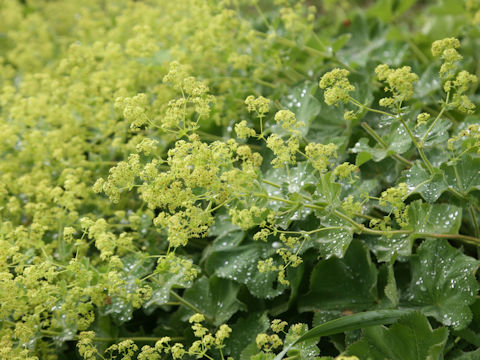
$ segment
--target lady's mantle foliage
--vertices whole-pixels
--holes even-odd
[[[421,11],[407,12],[414,2],[378,1],[367,10],[351,2],[324,2],[317,8],[304,1],[86,1],[82,3],[59,1],[0,1],[0,155],[0,358],[5,359],[228,359],[320,358],[341,359],[461,359],[475,356],[480,332],[476,250],[480,244],[480,136],[476,67],[480,4],[472,0],[464,5],[417,3]],[[442,13],[456,14],[447,30]]]

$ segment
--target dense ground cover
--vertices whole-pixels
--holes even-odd
[[[26,1],[0,0],[0,359],[217,359],[254,360],[291,359],[480,359],[480,305],[478,275],[480,236],[480,135],[478,77],[480,73],[480,1],[471,0],[290,1],[286,0]]]

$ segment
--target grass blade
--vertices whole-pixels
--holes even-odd
[[[411,311],[409,310],[378,310],[376,311],[370,311],[353,314],[333,320],[317,326],[312,329],[299,338],[293,343],[291,344],[275,357],[274,360],[281,360],[283,357],[294,345],[312,338],[331,335],[347,331],[363,328],[370,326],[393,323],[398,319]]]

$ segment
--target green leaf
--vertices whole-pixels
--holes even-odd
[[[96,337],[114,338],[118,337],[119,331],[119,327],[113,324],[110,317],[106,316],[96,316],[94,322],[90,327],[95,333]],[[104,351],[110,344],[103,342],[95,342],[96,348],[100,351]]]
[[[364,242],[371,250],[376,255],[378,262],[389,262],[395,256],[406,257],[411,255],[411,251],[413,243],[413,239],[409,236],[405,234],[396,234],[389,237],[385,236],[377,237],[379,236],[365,236],[361,238]]]
[[[422,234],[434,233],[437,234],[457,234],[461,224],[462,218],[462,209],[450,204],[431,204],[423,203],[419,200],[410,203],[407,211],[408,219],[408,223],[407,228],[413,230],[412,238],[417,238],[422,237]]]
[[[273,353],[269,352],[270,353],[265,353],[261,352],[251,357],[250,360],[273,360],[275,355]]]
[[[441,86],[441,82],[438,81],[438,66],[435,64],[430,64],[421,75],[419,81],[415,85],[415,91],[413,97],[417,100],[423,103],[427,100],[427,101],[431,102],[430,98],[440,90]]]
[[[270,196],[280,196],[297,203],[296,205],[286,204],[281,201],[269,201],[268,207],[281,213],[276,219],[276,224],[285,229],[289,227],[292,221],[305,218],[312,212],[312,210],[301,206],[302,199],[300,194],[304,194],[310,196],[315,190],[318,180],[314,173],[312,166],[306,161],[299,163],[294,167],[288,169],[282,168],[276,169],[272,168],[267,171],[263,177],[264,180],[269,181],[280,186],[279,188],[266,182],[264,186]]]
[[[480,158],[473,158],[469,155],[465,155],[454,165],[447,166],[447,165],[441,167],[445,172],[446,183],[458,191],[467,193],[476,189],[480,189]]]
[[[212,243],[204,249],[200,263],[202,263],[210,256],[212,252],[224,249],[232,248],[238,246],[242,241],[244,239],[245,233],[241,228],[236,225],[232,224],[230,215],[223,213],[216,216],[214,225],[210,228],[209,232],[209,236],[215,237]]]
[[[448,130],[451,126],[451,121],[446,119],[442,118],[435,123],[434,127],[430,131],[425,139],[424,147],[429,147],[440,144],[445,144],[449,137],[449,133]],[[415,129],[414,133],[418,138],[422,139],[428,130],[431,124],[422,124]]]
[[[276,356],[274,360],[281,360],[288,351],[290,347],[307,340],[313,339],[358,329],[381,324],[389,324],[394,322],[410,312],[407,310],[377,310],[375,311],[368,311],[342,317],[317,326],[307,332],[288,346],[280,353]]]
[[[347,105],[329,106],[322,100],[316,98],[316,114],[308,123],[308,131],[305,136],[308,141],[325,144],[332,143],[337,144],[342,151],[346,147],[351,133],[352,123],[347,122],[344,118],[344,112],[350,109]],[[371,84],[367,78],[360,76],[352,76],[350,78],[356,89],[352,96],[363,103],[367,103],[371,102],[372,94]],[[312,95],[323,97],[323,93],[315,82],[311,90]]]
[[[397,286],[396,281],[394,276],[393,263],[393,258],[392,260],[388,267],[387,280],[387,284],[385,287],[384,292],[387,298],[391,301],[392,305],[396,308],[398,306],[399,296],[397,289]]]
[[[364,151],[360,150],[357,154],[355,165],[360,166],[373,158],[373,154],[369,151]],[[366,141],[368,145],[368,139],[367,139],[364,138],[359,141],[364,143]]]
[[[454,357],[453,360],[479,360],[480,358],[480,349],[477,349],[477,350],[460,354],[460,355]]]
[[[337,183],[333,180],[333,175],[332,171],[322,175],[322,180],[318,182],[316,195],[315,200],[320,200],[327,203],[332,207],[338,207],[341,203],[340,199],[340,195],[342,188],[341,184]]]
[[[155,275],[154,277],[155,281],[149,283],[153,290],[151,298],[146,302],[143,306],[147,313],[152,312],[155,308],[155,306],[159,306],[163,305],[169,301],[171,296],[169,291],[174,287],[189,288],[194,282],[190,280],[185,280],[185,270],[183,267],[179,272],[175,274],[170,272],[163,272]]]
[[[202,277],[197,280],[191,288],[187,289],[183,295],[183,299],[197,309],[195,310],[188,306],[182,306],[180,312],[185,315],[182,317],[187,317],[198,311],[206,316],[205,317],[211,320],[213,324],[217,326],[226,322],[234,314],[240,310],[245,310],[245,305],[237,299],[237,294],[240,286],[232,281],[213,276],[209,278]]]
[[[350,227],[350,224],[344,220],[332,215],[324,217],[321,221],[321,224],[327,229],[310,234],[309,244],[318,249],[323,258],[328,259],[332,257],[342,258],[347,250],[353,238],[353,231]]]
[[[464,14],[465,10],[463,5],[462,3],[455,0],[442,0],[430,9],[431,14],[434,15],[447,15],[451,17],[453,15]]]
[[[288,356],[296,356],[297,359],[302,360],[309,360],[313,358],[319,354],[319,349],[317,346],[318,338],[313,337],[300,342],[295,341],[308,332],[308,326],[303,323],[298,335],[292,331],[291,327],[285,337],[284,343],[284,347],[288,347],[289,349],[287,353]]]
[[[354,240],[350,245],[343,259],[332,258],[318,263],[313,270],[310,283],[310,291],[303,297],[299,300],[299,307],[301,311],[322,310],[353,310],[358,311],[370,308],[375,304],[375,295],[377,276],[377,270],[375,266],[371,261],[369,252],[363,244],[359,241]]]
[[[347,33],[340,36],[333,40],[331,47],[333,52],[335,53],[339,50],[344,47],[347,42],[351,39],[351,34],[349,34]]]
[[[468,328],[464,328],[464,329],[453,331],[453,335],[460,337],[464,340],[477,347],[478,348],[480,348],[480,334],[477,332]]]
[[[460,251],[449,245],[446,241],[438,239],[428,239],[421,244],[416,255],[411,258],[411,282],[406,295],[407,304],[420,308],[423,313],[432,316],[445,325],[452,326],[457,329],[464,328],[472,320],[472,313],[469,307],[475,300],[478,289],[478,285],[474,275],[479,263],[478,261],[465,255]]]
[[[405,12],[411,8],[416,2],[416,0],[405,0],[401,1],[397,1],[395,5],[396,5],[394,10],[395,14],[395,17],[397,17]]]
[[[432,203],[436,201],[448,187],[443,175],[443,171],[437,169],[434,174],[430,174],[427,170],[423,168],[420,161],[416,161],[410,169],[404,171],[398,181],[398,183],[406,183],[409,190],[409,194],[417,193],[421,195],[427,202]]]
[[[277,274],[273,272],[259,273],[257,266],[259,260],[265,259],[272,255],[276,252],[276,248],[267,243],[252,243],[250,244],[241,246],[234,248],[227,248],[213,252],[206,261],[206,268],[209,273],[216,274],[218,277],[230,279],[246,285],[253,296],[261,298],[272,298],[282,293],[287,288],[282,285],[276,285]]]
[[[132,254],[127,256],[122,259],[124,266],[122,270],[123,274],[122,278],[125,282],[122,286],[126,294],[134,294],[139,287],[138,279],[139,279],[151,273],[153,264],[152,259],[147,259],[139,258]],[[118,322],[122,323],[131,320],[134,309],[132,303],[125,296],[115,295],[111,295],[111,304],[107,304],[99,310],[102,315],[109,315]]]
[[[402,124],[395,123],[390,126],[389,133],[383,134],[382,138],[386,145],[386,147],[376,143],[372,148],[369,144],[369,139],[365,138],[361,138],[350,151],[357,154],[357,165],[362,164],[372,158],[376,162],[382,161],[385,158],[394,154],[402,154],[409,150],[411,146],[411,139]]]
[[[362,195],[366,194],[371,195],[377,191],[379,187],[379,180],[376,178],[373,179],[360,179],[353,184],[347,183],[342,185],[342,189],[341,198],[343,199],[351,194],[356,200],[360,201],[364,199]]]
[[[385,30],[376,19],[368,19],[360,13],[354,17],[348,31],[352,34],[352,38],[348,45],[339,51],[338,54],[350,64],[354,63],[359,65],[359,67],[365,66],[370,61],[372,61],[373,54],[376,52],[382,52],[388,44],[386,44],[386,40],[384,34]]]
[[[286,108],[294,112],[298,121],[304,123],[307,128],[315,117],[320,113],[321,107],[321,103],[314,95],[317,90],[318,86],[317,84],[310,81],[305,81],[304,83],[294,88],[291,93],[286,96],[282,101]]]
[[[389,22],[392,19],[393,15],[393,10],[394,0],[380,0],[375,2],[373,6],[369,8],[368,12],[367,12],[370,17],[375,17],[380,19],[385,22]]]
[[[244,348],[241,352],[240,355],[240,360],[251,360],[254,356],[258,355],[260,351],[257,346],[256,343],[252,343]]]
[[[257,334],[265,332],[269,327],[270,323],[266,313],[256,313],[248,316],[248,317],[239,319],[231,326],[232,332],[229,338],[225,341],[226,349],[226,353],[236,357],[239,354],[249,345],[253,342],[255,351],[258,352],[255,340]]]
[[[360,342],[353,345],[347,349],[347,354],[357,356],[361,359],[382,360],[438,360],[443,359],[443,351],[448,335],[448,329],[444,327],[433,330],[432,329],[426,317],[419,313],[412,313],[406,315],[389,328],[382,326],[374,326],[363,330],[364,336]]]

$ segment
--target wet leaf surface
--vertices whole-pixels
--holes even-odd
[[[411,261],[411,281],[404,299],[406,303],[419,308],[427,315],[432,316],[445,325],[460,329],[469,324],[472,318],[472,313],[469,307],[475,300],[475,295],[478,290],[478,284],[475,278],[474,274],[479,265],[478,261],[464,254],[450,245],[443,239],[430,239],[424,241]]]
[[[399,321],[388,328],[381,326],[370,327],[363,330],[364,336],[362,340],[354,344],[348,348],[347,354],[357,356],[361,359],[384,360],[384,359],[399,360],[430,360],[443,358],[443,350],[447,340],[448,334],[448,329],[443,327],[433,330],[428,321],[424,316],[418,313],[412,313],[400,319]]]

